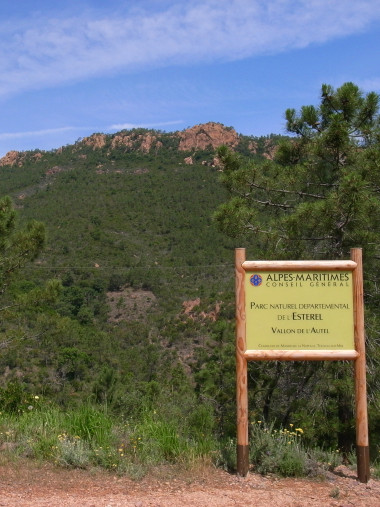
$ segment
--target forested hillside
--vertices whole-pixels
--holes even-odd
[[[232,128],[210,123],[174,133],[137,129],[111,135],[97,134],[50,152],[9,152],[0,162],[0,194],[12,197],[20,227],[33,219],[45,224],[47,236],[44,251],[16,275],[3,290],[0,368],[2,410],[24,413],[33,396],[67,409],[89,402],[107,408],[108,413],[126,420],[135,420],[148,411],[168,421],[181,421],[188,434],[203,439],[211,437],[226,441],[235,437],[234,283],[233,260],[235,247],[245,246],[250,256],[259,256],[264,250],[261,242],[259,250],[255,236],[230,238],[219,230],[212,215],[228,198],[228,190],[220,182],[223,161],[215,153],[220,145],[228,146],[242,161],[249,159],[259,165],[274,158],[281,135],[256,138],[238,135]],[[304,438],[310,443],[330,448],[354,442],[354,422],[346,406],[343,420],[341,410],[342,393],[352,388],[347,364],[340,370],[331,368],[274,363],[270,365],[251,365],[252,420],[265,420],[282,428],[290,424],[306,429]],[[32,305],[27,300],[49,280],[58,280],[58,294]],[[371,406],[374,427],[378,426],[379,416],[375,402]]]
[[[214,148],[224,143],[258,158],[270,155],[275,146],[275,138],[247,138],[219,124],[207,124],[176,134],[142,130],[125,131],[112,135],[97,134],[51,152],[12,152],[1,160],[0,181],[2,194],[11,196],[21,224],[33,219],[44,223],[47,231],[46,245],[36,262],[30,264],[13,281],[4,298],[17,300],[49,279],[58,279],[62,286],[58,300],[42,309],[18,308],[4,321],[2,332],[1,379],[3,387],[14,381],[28,392],[40,394],[65,406],[87,399],[93,399],[132,415],[142,410],[145,404],[158,403],[162,395],[162,410],[191,411],[202,402],[213,420],[214,415],[234,421],[233,249],[236,243],[219,232],[212,220],[212,213],[228,195],[218,181],[220,170]]]

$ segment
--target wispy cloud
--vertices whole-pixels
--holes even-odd
[[[0,140],[4,140],[22,138],[33,137],[37,137],[45,135],[53,135],[59,133],[67,132],[68,131],[80,130],[83,128],[77,127],[72,127],[66,126],[68,127],[54,128],[32,131],[18,132],[14,132],[0,133]]]
[[[38,25],[35,18],[29,26],[27,20],[21,20],[18,25],[0,24],[0,58],[1,64],[0,95],[5,95],[32,88],[40,88],[117,72],[130,72],[137,69],[159,66],[232,60],[263,54],[279,52],[303,47],[358,32],[380,18],[380,0],[362,0],[358,2],[348,2],[343,0],[268,0],[195,0],[191,2],[171,2],[165,10],[151,11],[135,10],[123,15],[99,15],[78,12],[75,17],[62,19],[57,13],[57,18],[40,19]]]
[[[85,131],[89,132],[103,130],[98,127],[93,126],[81,127],[67,126],[65,127],[55,128],[18,132],[6,132],[0,133],[0,141],[15,139],[20,139],[32,137],[49,136],[71,131]],[[169,126],[183,124],[183,120],[174,120],[170,121],[151,123],[128,123],[114,124],[107,126],[104,130],[106,131],[139,128],[152,128]]]

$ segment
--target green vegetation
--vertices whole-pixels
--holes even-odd
[[[65,468],[98,468],[137,478],[141,477],[157,465],[170,464],[186,468],[204,465],[215,465],[234,470],[236,445],[234,439],[218,440],[212,431],[213,423],[211,412],[203,405],[196,407],[191,417],[181,420],[176,417],[168,417],[157,410],[145,410],[135,418],[114,417],[104,405],[85,404],[64,411],[50,402],[38,396],[26,395],[15,404],[20,390],[19,386],[11,385],[1,393],[2,406],[8,401],[7,409],[3,411],[0,426],[0,445],[6,456],[28,458],[52,463]],[[272,473],[283,476],[306,476],[323,478],[327,470],[332,470],[342,462],[343,458],[339,450],[329,451],[307,447],[303,440],[303,429],[290,424],[288,429],[275,430],[273,425],[267,426],[261,421],[252,421],[251,438],[254,443],[251,449],[251,458],[254,472],[265,474]]]
[[[303,106],[298,114],[293,108],[286,111],[287,128],[292,137],[281,141],[274,160],[261,163],[246,160],[224,147],[218,151],[224,166],[222,180],[231,196],[215,213],[215,219],[223,231],[231,236],[242,238],[254,234],[255,242],[254,258],[281,259],[337,259],[350,257],[350,248],[360,246],[364,254],[365,297],[367,325],[368,378],[371,424],[372,453],[375,458],[379,441],[379,325],[380,196],[379,191],[380,132],[379,97],[376,93],[363,94],[353,83],[346,83],[336,90],[326,84],[322,86],[320,106]],[[353,420],[353,386],[351,366],[335,363],[255,365],[253,378],[256,404],[262,407],[266,422],[280,420],[285,426],[291,417],[302,422],[312,433],[316,443],[340,447],[348,457],[355,435]]]
[[[201,440],[191,435],[191,427],[166,420],[155,412],[142,414],[137,421],[112,416],[103,408],[85,404],[79,408],[62,411],[57,407],[45,405],[38,396],[22,415],[8,414],[3,413],[0,428],[0,441],[2,449],[13,455],[54,463],[60,466],[71,468],[99,468],[137,476],[145,473],[150,467],[165,463],[173,463],[189,466],[205,460],[210,460],[217,442],[210,435]]]
[[[45,233],[43,224],[35,221],[28,223],[24,229],[16,229],[15,220],[15,213],[10,197],[5,197],[0,200],[0,293],[3,294],[9,285],[13,277],[27,262],[35,259],[41,251],[43,247],[45,239]]]
[[[275,429],[273,424],[267,426],[261,421],[253,421],[251,424],[251,441],[255,443],[253,444],[250,453],[250,458],[255,470],[262,474],[274,473],[283,476],[291,477],[294,476],[319,476],[323,477],[324,472],[328,470],[333,470],[339,465],[343,463],[343,457],[339,449],[331,450],[325,450],[314,447],[308,447],[304,440],[305,437],[303,428],[299,428],[290,423],[288,428],[283,428]],[[352,454],[349,461],[351,465],[355,464],[355,459]]]
[[[12,197],[14,206],[6,199],[8,215],[19,217],[15,230],[40,231],[39,247],[29,251],[7,282],[5,291],[0,295],[4,318],[1,324],[0,387],[0,444],[9,453],[48,461],[69,467],[100,467],[137,476],[160,462],[188,466],[204,461],[232,469],[235,463],[236,410],[235,405],[234,298],[233,247],[245,246],[251,258],[326,255],[330,245],[328,236],[322,244],[311,240],[312,251],[305,249],[286,207],[281,185],[287,182],[296,189],[295,204],[303,205],[301,188],[294,182],[309,167],[306,153],[288,181],[291,166],[285,160],[267,161],[279,142],[278,154],[292,154],[293,143],[278,135],[252,139],[240,135],[235,155],[223,149],[220,154],[226,170],[214,165],[215,150],[179,152],[179,139],[161,132],[138,129],[109,136],[98,135],[99,147],[85,139],[51,152],[28,152],[20,155],[19,165],[0,168],[2,192]],[[336,448],[341,459],[350,460],[353,434],[351,365],[270,363],[265,365],[249,364],[251,421],[266,421],[252,428],[252,438],[262,443],[262,453],[254,446],[251,451],[256,470],[287,475],[311,474],[327,467]],[[375,460],[379,448],[380,418],[377,361],[378,314],[371,310],[367,318],[370,354],[370,401],[372,454]],[[258,235],[245,237],[239,233],[247,227],[235,217],[251,219],[252,200],[247,204],[242,197],[225,205],[231,190],[252,198],[254,186],[247,193],[244,186],[254,173],[260,180],[259,186],[276,190],[279,206],[264,206],[258,214]],[[369,307],[375,308],[378,300],[375,260],[368,260],[367,290]],[[367,214],[376,210],[376,188],[360,183],[357,195]],[[377,218],[373,212],[370,231],[364,231],[365,216],[359,216],[358,241],[376,242]],[[350,209],[348,187],[336,198],[322,185],[327,197],[320,202]],[[367,158],[352,147],[350,160],[357,156],[368,164],[361,177],[377,178],[366,146]],[[304,430],[303,436],[277,442],[276,438],[293,423]],[[0,228],[0,236],[11,253],[21,246]],[[317,202],[315,212],[325,224],[334,224]],[[141,141],[148,135],[155,139],[149,152],[141,151]],[[339,247],[345,256],[351,238],[344,235]],[[348,185],[354,171],[352,164],[343,171]],[[377,141],[371,136],[371,156],[376,158]],[[334,449],[330,453],[319,451],[317,460],[310,449]],[[238,238],[229,238],[224,232],[238,232]],[[261,234],[266,226],[271,227],[272,235]],[[184,158],[192,156],[193,165],[184,164]],[[334,179],[329,190],[341,188]],[[289,237],[279,238],[288,225]],[[41,251],[44,235],[42,222],[46,231],[45,248]],[[278,235],[273,226],[278,224],[283,229]],[[128,144],[117,140],[128,135]],[[349,234],[356,230],[349,220]],[[218,209],[216,222],[211,216]],[[220,176],[228,187],[219,184]]]
[[[336,91],[328,85],[322,86],[320,107],[304,106],[299,113],[292,109],[286,110],[287,128],[289,133],[297,136],[281,142],[274,162],[270,161],[262,165],[246,164],[238,156],[224,148],[219,151],[225,167],[223,181],[233,195],[230,201],[221,207],[216,218],[226,233],[250,231],[258,235],[264,248],[271,249],[273,255],[283,258],[339,258],[346,255],[351,246],[360,245],[364,248],[367,262],[373,267],[373,257],[378,257],[379,211],[379,97],[374,92],[364,96],[353,83],[346,83]]]

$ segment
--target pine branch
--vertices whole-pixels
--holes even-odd
[[[283,209],[293,209],[294,207],[294,206],[286,204],[275,203],[271,201],[261,201],[257,199],[251,199],[255,202],[261,205],[266,207],[269,206],[275,207]]]
[[[325,199],[325,196],[320,195],[316,194],[311,194],[306,192],[298,191],[294,191],[283,189],[275,189],[271,188],[269,189],[251,182],[249,184],[251,188],[254,188],[268,192],[279,193],[297,195],[301,197],[307,197],[319,199]],[[308,186],[311,183],[307,183]],[[323,185],[324,186],[328,184]]]

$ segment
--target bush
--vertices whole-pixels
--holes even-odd
[[[323,475],[326,470],[332,470],[342,463],[342,456],[339,450],[324,450],[316,448],[310,449],[305,446],[303,442],[303,436],[304,432],[301,427],[295,428],[293,424],[289,424],[289,429],[285,428],[275,429],[273,424],[268,426],[260,420],[251,424],[251,441],[250,458],[256,472],[263,474],[272,473],[288,477]]]
[[[17,382],[9,382],[5,388],[0,388],[0,411],[10,414],[19,415],[32,410],[38,407],[40,403],[40,397],[26,392],[22,384],[16,381]]]
[[[252,423],[251,428],[251,441],[250,458],[254,466],[254,470],[262,474],[274,473],[285,476],[301,476],[306,474],[306,455],[301,444],[301,436],[303,432],[302,428],[298,428],[293,431],[293,425],[291,425],[290,430],[286,429],[275,430],[273,424],[267,427],[261,420],[256,423]]]

